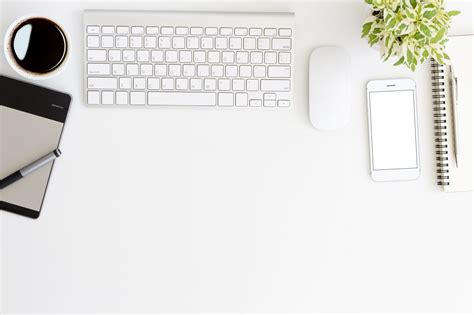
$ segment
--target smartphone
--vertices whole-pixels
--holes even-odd
[[[418,179],[420,172],[419,143],[416,92],[416,83],[410,79],[395,79],[393,80],[378,80],[370,81],[367,86],[368,117],[371,175],[374,181],[394,181],[413,180]]]

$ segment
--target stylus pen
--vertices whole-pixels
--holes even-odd
[[[459,165],[459,153],[460,149],[459,142],[458,117],[458,82],[454,72],[454,68],[451,64],[449,67],[450,73],[450,78],[449,82],[451,91],[451,104],[453,113],[452,114],[454,134],[454,154],[456,166],[457,168]]]
[[[44,156],[28,165],[6,177],[0,181],[0,190],[8,186],[44,166],[50,162],[53,161],[61,155],[61,150],[57,149],[52,152]]]

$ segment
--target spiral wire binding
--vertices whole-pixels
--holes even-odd
[[[434,106],[433,109],[435,136],[436,161],[437,175],[436,173],[437,180],[437,184],[441,186],[449,186],[449,171],[448,148],[447,119],[447,115],[445,81],[445,70],[443,65],[436,63],[434,59],[431,59],[431,65],[433,101]]]

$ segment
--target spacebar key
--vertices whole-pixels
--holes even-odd
[[[216,97],[215,93],[186,93],[164,92],[148,92],[148,105],[169,106],[216,106]]]

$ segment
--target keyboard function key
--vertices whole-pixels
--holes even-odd
[[[92,25],[88,25],[86,29],[87,33],[92,34],[99,34],[100,32],[100,27],[98,26]]]
[[[130,31],[128,26],[117,26],[117,34],[128,34]]]
[[[102,26],[102,33],[105,34],[114,34],[115,32],[115,27],[113,26]]]
[[[175,32],[176,35],[187,35],[189,31],[187,27],[176,27]]]
[[[247,28],[235,28],[234,33],[235,36],[247,36],[248,32]]]
[[[292,29],[286,28],[281,28],[283,29],[279,29],[279,36],[284,37],[288,37],[292,35]]]
[[[218,29],[215,27],[207,27],[205,30],[206,35],[213,36],[213,35],[217,35],[218,33]]]
[[[276,36],[277,34],[277,30],[274,28],[265,28],[264,33],[265,36]]]
[[[249,32],[250,36],[261,36],[262,34],[262,29],[260,28],[250,28]]]
[[[164,35],[173,35],[174,31],[174,28],[172,27],[161,27],[161,34]]]
[[[131,31],[132,34],[137,34],[137,35],[145,33],[144,32],[144,27],[140,26],[132,26]]]
[[[191,27],[190,30],[190,34],[193,35],[202,35],[203,33],[203,28],[199,27]]]
[[[153,35],[158,35],[159,33],[159,28],[157,27],[153,27],[149,26],[147,27],[146,28],[146,34]]]
[[[229,27],[222,27],[219,32],[221,36],[229,36],[233,35],[233,29]]]

